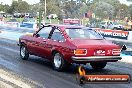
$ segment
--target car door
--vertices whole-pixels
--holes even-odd
[[[38,47],[37,50],[39,54],[39,56],[44,57],[46,57],[49,51],[48,52],[49,48],[50,48],[52,47],[48,44],[49,38],[49,37],[51,34],[53,30],[53,27],[45,27],[43,31],[42,29],[41,31],[37,33],[40,37],[38,39],[37,43]]]
[[[51,57],[52,50],[56,49],[57,50],[59,51],[60,49],[60,51],[65,49],[62,48],[65,47],[65,39],[63,35],[60,31],[60,30],[56,28],[56,30],[55,28],[51,36],[50,37],[50,38],[47,42],[47,47],[49,48],[46,48],[45,52],[47,52],[46,56],[49,57]]]
[[[32,42],[32,48],[33,54],[34,54],[41,57],[45,57],[46,54],[45,49],[47,45],[46,43],[49,37],[49,35],[52,29],[52,27],[46,27],[42,29],[33,37]]]

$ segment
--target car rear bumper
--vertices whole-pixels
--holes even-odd
[[[76,62],[87,62],[100,61],[107,61],[105,62],[109,61],[107,62],[113,61],[117,61],[122,59],[122,57],[118,56],[96,56],[84,57],[80,57],[72,56],[72,60]]]

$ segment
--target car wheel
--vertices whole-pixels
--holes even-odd
[[[102,69],[106,66],[107,62],[93,62],[89,64],[91,65],[93,69],[97,70]]]
[[[62,55],[59,53],[55,53],[53,57],[53,62],[52,60],[53,66],[53,68],[58,71],[62,71],[62,70],[66,69],[66,68],[68,64],[64,59]]]
[[[20,55],[21,59],[26,60],[28,59],[29,55],[29,54],[25,46],[23,45],[21,45],[20,48]]]
[[[117,30],[116,26],[115,28],[114,26],[113,30]]]
[[[103,27],[102,25],[102,29],[105,29],[104,25]]]

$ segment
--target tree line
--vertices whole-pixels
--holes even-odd
[[[122,4],[117,0],[46,0],[46,15],[52,14],[56,14],[61,18],[65,17],[66,18],[80,18],[84,17],[86,13],[94,15],[93,14],[94,12],[95,17],[103,19],[104,18],[114,19],[119,18],[117,19],[122,19],[126,17],[128,17],[132,18],[132,5],[128,6],[126,4]],[[40,3],[38,3],[31,5],[25,1],[19,0],[17,1],[13,1],[11,5],[3,5],[1,2],[0,7],[0,11],[3,11],[7,13],[12,14],[16,12],[22,13],[31,12],[38,12],[40,10],[44,12],[45,8],[44,9],[45,4],[45,0],[40,0]],[[132,1],[132,0],[128,0],[128,1]]]

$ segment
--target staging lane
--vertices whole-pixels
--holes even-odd
[[[1,59],[0,60],[0,64],[1,66],[10,70],[19,75],[21,75],[32,80],[36,82],[40,85],[43,85],[47,88],[81,88],[81,87],[77,85],[75,77],[76,77],[75,72],[76,71],[71,68],[69,71],[65,72],[57,72],[53,70],[49,62],[43,60],[42,58],[31,56],[29,60],[28,61],[24,61],[20,59],[19,54],[19,47],[15,44],[18,42],[14,41],[13,41],[2,39],[0,41],[0,51],[1,49],[0,55]],[[121,62],[117,62],[119,63],[109,63],[104,70],[100,71],[95,71],[91,69],[92,68],[88,66],[87,71],[90,74],[122,74],[120,73],[126,74],[128,73],[132,75],[132,65],[130,64],[124,64]],[[101,88],[111,88],[112,85],[112,88],[118,88],[116,87],[123,88],[131,88],[132,86],[132,84],[108,84],[110,85],[104,84],[99,84],[101,85],[95,84],[89,84],[82,87],[89,88],[87,87],[94,88],[96,87]]]

